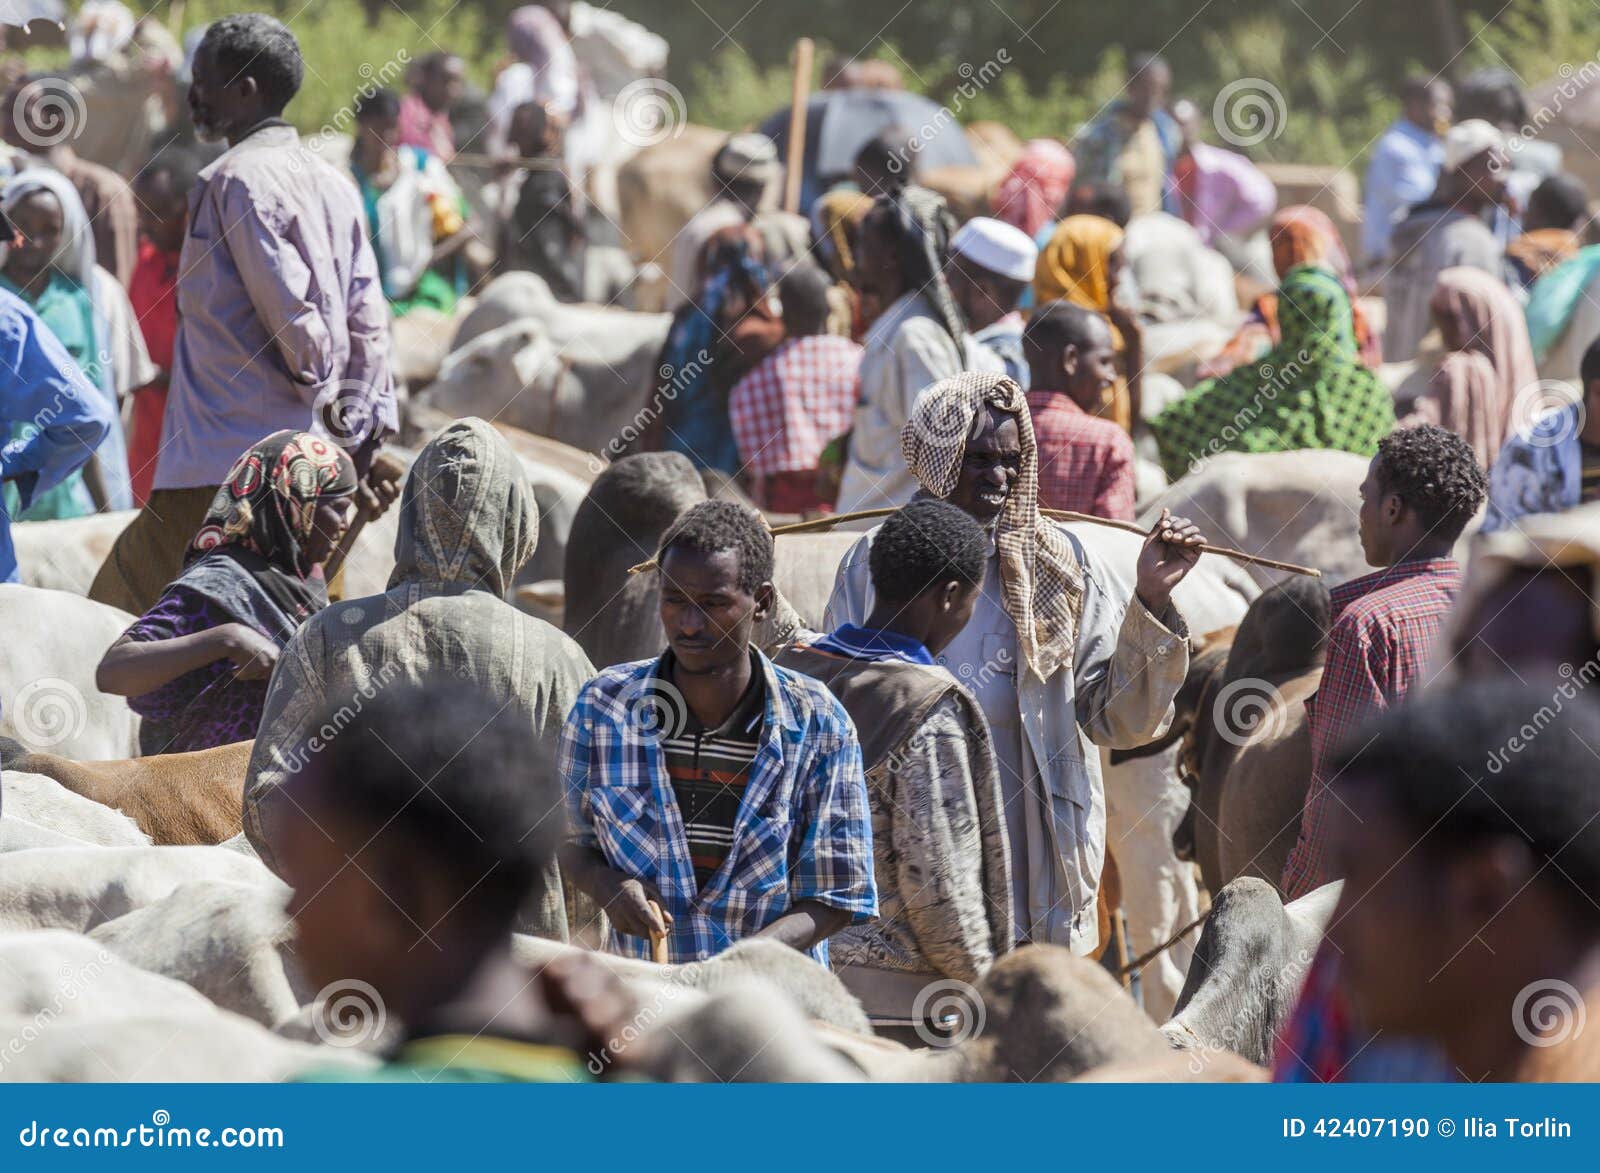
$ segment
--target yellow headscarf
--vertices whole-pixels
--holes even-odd
[[[1112,254],[1122,245],[1125,231],[1104,217],[1082,214],[1062,219],[1039,257],[1033,287],[1036,306],[1060,299],[1104,315],[1111,306],[1110,272]],[[1130,431],[1133,423],[1130,394],[1124,377],[1119,376],[1096,414]],[[1124,353],[1124,338],[1114,324],[1110,326],[1112,341],[1119,357]]]
[[[1074,215],[1062,220],[1040,255],[1033,286],[1037,305],[1061,299],[1104,314],[1110,308],[1109,259],[1123,241],[1124,231],[1110,220],[1090,215]]]

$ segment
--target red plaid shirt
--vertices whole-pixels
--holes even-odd
[[[850,429],[856,399],[858,367],[863,348],[845,337],[814,335],[788,340],[736,383],[729,396],[729,414],[740,457],[748,472],[759,477],[786,472],[815,470],[825,444]]]
[[[1322,858],[1325,842],[1322,824],[1328,800],[1328,760],[1340,743],[1367,718],[1400,702],[1423,672],[1445,619],[1461,586],[1461,568],[1453,559],[1405,561],[1336,587],[1331,593],[1333,621],[1320,686],[1306,704],[1312,759],[1312,774],[1297,842],[1286,863],[1282,886],[1286,903],[1337,877],[1327,875]]]
[[[1039,501],[1042,507],[1075,511],[1112,519],[1133,520],[1135,499],[1134,449],[1129,435],[1114,423],[1087,414],[1064,393],[1034,390],[1027,394],[1038,451],[1039,469]]]

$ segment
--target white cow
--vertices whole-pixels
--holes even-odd
[[[231,850],[215,847],[186,846],[182,847],[100,847],[39,849],[9,853],[0,872],[0,933],[54,928],[83,933],[165,898],[180,885],[195,883],[225,883],[255,885],[282,891],[282,884],[258,861]]]
[[[118,811],[68,790],[52,778],[7,768],[0,783],[0,830],[18,822],[65,839],[61,845],[79,844],[83,846],[126,847],[150,846],[150,840],[131,819]]]
[[[21,582],[26,585],[69,592],[86,596],[100,567],[118,536],[137,514],[137,510],[125,510],[72,519],[16,523],[11,530]]]
[[[1370,571],[1361,549],[1358,531],[1359,489],[1369,462],[1367,458],[1340,451],[1310,450],[1267,454],[1224,453],[1207,460],[1197,471],[1180,479],[1150,505],[1142,520],[1152,522],[1163,506],[1196,522],[1211,542],[1279,560],[1319,568],[1330,587]],[[1253,566],[1245,568],[1262,588],[1280,581],[1287,573]]]
[[[462,323],[437,379],[418,400],[453,416],[477,415],[503,421],[539,436],[549,436],[587,452],[616,454],[648,419],[641,419],[657,379],[656,363],[670,324],[670,315],[638,313],[614,308],[556,303],[544,281],[532,273],[511,273],[494,280]]]
[[[14,738],[26,747],[80,760],[138,757],[138,720],[123,698],[100,693],[94,683],[95,669],[105,651],[135,619],[126,613],[68,592],[0,583],[0,631],[5,632],[5,653],[0,658],[0,735]]]

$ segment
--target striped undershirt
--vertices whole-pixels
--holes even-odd
[[[752,680],[727,720],[715,728],[707,728],[685,704],[677,727],[661,744],[666,767],[684,823],[686,838],[698,888],[705,888],[730,853],[739,809],[754,758],[762,739],[765,704],[765,680],[759,662],[752,656]],[[671,652],[667,652],[662,674],[671,680]]]

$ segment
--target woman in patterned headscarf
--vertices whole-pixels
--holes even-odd
[[[1137,318],[1116,302],[1117,289],[1128,267],[1122,252],[1124,230],[1111,221],[1094,215],[1072,215],[1061,221],[1040,254],[1032,290],[1036,306],[1060,299],[1104,315],[1109,319],[1119,367],[1122,371],[1098,414],[1129,431],[1138,415],[1143,354],[1143,336]]]
[[[1069,192],[1076,169],[1074,157],[1066,147],[1054,139],[1039,138],[1028,141],[993,199],[994,217],[1017,227],[1033,238],[1058,216]]]
[[[1025,395],[1013,380],[998,374],[967,373],[941,381],[922,394],[902,434],[902,454],[925,494],[951,501],[991,530],[994,545],[971,619],[938,659],[971,691],[990,723],[1005,809],[1018,943],[1056,943],[1086,954],[1098,946],[1096,896],[1104,859],[1105,807],[1098,746],[1133,747],[1160,736],[1187,670],[1187,632],[1169,597],[1198,557],[1199,532],[1185,520],[1164,515],[1139,555],[1134,595],[1117,586],[1078,536],[1041,515],[1037,497],[1038,457]],[[874,602],[868,560],[875,529],[855,544],[841,565],[825,619],[828,627],[865,622]]]
[[[1148,423],[1158,442],[1161,461],[1170,480],[1177,481],[1198,462],[1223,451],[1274,452],[1307,449],[1335,449],[1366,456],[1374,455],[1378,441],[1396,426],[1392,397],[1380,378],[1358,361],[1349,297],[1337,277],[1323,267],[1308,265],[1290,270],[1277,296],[1281,341],[1258,362],[1244,366],[1224,378],[1204,381]]]
[[[1280,280],[1291,270],[1302,265],[1319,265],[1336,274],[1351,300],[1353,326],[1361,362],[1375,371],[1382,363],[1381,343],[1359,302],[1353,267],[1333,222],[1324,212],[1304,204],[1281,209],[1270,222],[1269,237],[1275,269]],[[1249,315],[1220,353],[1197,369],[1201,378],[1218,378],[1247,363],[1259,361],[1281,338],[1277,309],[1278,295],[1275,291],[1258,298]]]
[[[268,681],[281,649],[304,621],[328,604],[320,567],[334,552],[354,516],[357,478],[350,456],[329,441],[309,433],[286,430],[271,435],[243,454],[235,463],[189,547],[183,572],[144,615],[108,650],[97,671],[97,686],[103,691],[129,697],[129,706],[142,716],[141,745],[145,754],[196,750],[254,738],[265,701]]]

